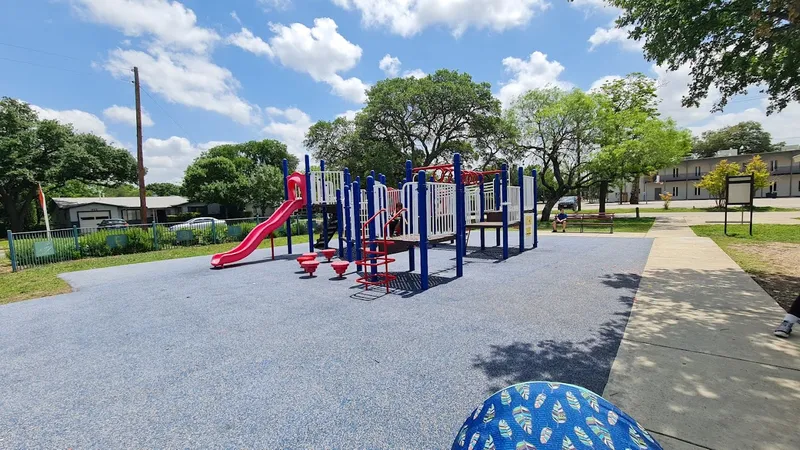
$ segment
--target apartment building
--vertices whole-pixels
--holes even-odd
[[[753,158],[752,154],[737,154],[737,150],[725,150],[717,153],[714,157],[704,158],[689,157],[679,165],[660,170],[657,174],[641,178],[640,185],[641,199],[650,201],[659,200],[659,194],[670,192],[676,200],[708,199],[712,198],[707,191],[695,186],[706,174],[715,168],[720,161],[726,160],[730,163],[737,163],[743,168]],[[782,151],[759,154],[770,172],[770,185],[766,188],[756,190],[755,197],[768,197],[772,195],[779,197],[800,197],[800,146],[794,145],[785,147]],[[608,202],[619,201],[620,193],[612,190],[607,198]],[[632,186],[625,186],[626,192],[621,193],[623,201],[627,201],[628,195]]]

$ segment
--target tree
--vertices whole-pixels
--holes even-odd
[[[631,73],[623,79],[606,82],[599,90],[598,100],[601,106],[598,123],[600,130],[599,144],[601,148],[592,163],[592,169],[599,187],[600,212],[605,212],[605,199],[607,195],[609,182],[623,184],[631,181],[634,187],[629,201],[633,204],[638,203],[640,177],[678,162],[689,152],[690,144],[688,132],[678,132],[673,122],[659,120],[658,103],[655,81],[640,73]]]
[[[754,189],[760,189],[767,188],[770,184],[770,173],[765,162],[761,158],[759,155],[755,155],[749,163],[745,166],[744,174],[754,174]]]
[[[478,126],[478,122],[490,117],[500,117],[500,102],[492,95],[489,83],[475,83],[469,74],[446,70],[439,70],[433,74],[420,78],[395,78],[380,81],[368,90],[366,106],[356,118],[359,133],[363,138],[384,143],[402,153],[402,159],[411,159],[416,166],[426,166],[438,161],[450,160],[454,151],[463,147],[463,143],[470,143],[481,138],[484,127]]]
[[[712,171],[705,175],[702,179],[696,186],[707,190],[712,197],[716,200],[717,206],[721,208],[725,206],[725,200],[727,177],[732,176],[739,175],[739,165],[736,163],[730,163],[726,160],[722,160],[718,164]]]
[[[178,196],[182,195],[182,186],[172,183],[164,182],[162,183],[155,183],[147,184],[146,188],[148,195],[157,196]]]
[[[127,150],[114,147],[98,136],[87,134],[75,134],[71,126],[48,120],[40,120],[28,104],[9,98],[1,98],[0,103],[0,189],[0,199],[12,231],[21,231],[25,224],[25,218],[29,217],[33,201],[37,194],[37,182],[46,187],[62,185],[71,180],[87,183],[111,186],[136,180],[136,162]]]
[[[276,207],[284,198],[283,173],[277,167],[270,165],[260,165],[256,169],[250,176],[248,190],[250,195],[249,200],[252,205],[259,210],[260,214],[265,215],[268,209]]]
[[[783,144],[772,145],[770,133],[763,130],[762,126],[759,122],[747,121],[717,130],[707,131],[703,133],[701,138],[696,138],[693,144],[693,152],[704,157],[712,157],[718,151],[733,149],[742,154],[752,154],[770,152],[779,150]]]
[[[282,169],[282,159],[288,159],[289,173],[295,171],[299,162],[297,157],[289,153],[285,144],[280,141],[269,139],[258,141],[251,141],[243,143],[233,144],[225,144],[214,147],[205,152],[201,157],[223,157],[233,162],[240,171],[247,175],[251,174],[258,166],[265,165],[271,165]]]
[[[577,89],[568,92],[556,87],[531,90],[516,99],[508,112],[508,119],[515,123],[520,132],[520,146],[524,151],[526,156],[532,157],[540,168],[541,191],[542,197],[546,199],[542,214],[542,221],[548,220],[551,210],[560,197],[591,180],[588,163],[597,137],[594,133],[599,107],[596,97]]]
[[[232,160],[222,157],[200,157],[191,164],[186,170],[183,183],[185,192],[191,200],[207,203],[217,203],[226,206],[226,215],[230,214],[229,207],[238,211],[243,209],[249,199],[248,190],[248,179],[237,168]]]
[[[781,111],[791,102],[800,100],[800,4],[795,0],[681,0],[609,0],[610,4],[623,10],[616,23],[618,29],[629,30],[629,38],[644,41],[644,54],[647,59],[674,71],[686,64],[690,64],[692,78],[688,95],[683,98],[683,105],[696,107],[712,88],[718,89],[722,97],[714,104],[714,111],[722,110],[732,96],[746,92],[752,86],[761,85],[770,98],[768,114]]]
[[[335,170],[342,170],[347,167],[353,176],[365,176],[372,170],[387,175],[387,183],[393,185],[404,178],[404,165],[406,158],[400,150],[385,141],[372,140],[359,130],[355,121],[340,117],[331,122],[320,121],[311,126],[306,134],[304,145],[311,150],[315,159],[326,161],[326,169]]]

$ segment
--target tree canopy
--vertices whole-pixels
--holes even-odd
[[[163,182],[159,183],[151,183],[146,185],[147,194],[150,196],[178,196],[182,195],[182,186],[173,183]]]
[[[622,9],[622,13],[616,22],[619,29],[630,29],[629,38],[643,41],[645,58],[674,71],[686,64],[690,65],[692,78],[688,95],[683,98],[683,106],[699,106],[699,101],[706,97],[711,89],[718,89],[722,97],[714,105],[714,110],[721,110],[733,96],[747,92],[748,88],[759,85],[769,95],[770,103],[767,113],[779,112],[790,103],[800,99],[800,4],[795,0],[738,0],[734,1],[704,0],[608,0],[612,6]]]
[[[604,211],[604,204],[608,183],[633,182],[634,187],[630,201],[634,204],[638,202],[639,186],[638,180],[642,176],[677,163],[691,151],[691,134],[687,131],[680,131],[671,119],[661,120],[657,109],[658,105],[655,82],[639,73],[633,73],[622,79],[608,82],[599,89],[600,112],[598,116],[599,138],[600,151],[594,156],[591,169],[600,185],[601,211]]]
[[[72,127],[50,120],[40,120],[34,110],[24,102],[5,97],[0,102],[0,191],[0,200],[12,231],[21,231],[25,226],[25,218],[29,217],[33,201],[37,194],[37,184],[41,183],[43,187],[60,186],[71,180],[91,184],[111,186],[126,182],[136,182],[137,169],[135,159],[127,150],[115,147],[99,137],[91,134],[76,134]]]
[[[226,144],[211,148],[198,157],[186,170],[183,183],[183,193],[193,200],[208,203],[217,203],[224,206],[226,214],[241,212],[247,205],[252,205],[264,213],[266,209],[277,205],[283,196],[282,160],[287,158],[290,172],[295,170],[299,160],[289,153],[285,144],[275,140],[254,141],[238,144]]]
[[[360,135],[365,138],[387,144],[401,153],[403,159],[411,159],[416,166],[426,166],[438,161],[449,160],[456,151],[464,149],[464,143],[472,144],[474,140],[482,138],[486,127],[479,125],[488,118],[500,116],[500,102],[492,94],[489,83],[475,83],[469,74],[448,70],[438,70],[433,74],[420,78],[393,78],[380,81],[368,90],[366,105],[356,119]]]
[[[736,150],[741,154],[754,154],[780,150],[783,144],[773,144],[770,133],[763,130],[762,126],[759,122],[747,121],[716,130],[706,131],[699,138],[695,138],[693,144],[693,152],[704,157],[712,157],[716,152],[731,149]]]

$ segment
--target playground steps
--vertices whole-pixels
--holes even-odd
[[[389,257],[389,248],[394,242],[387,240],[377,240],[375,241],[363,241],[362,260],[356,261],[356,265],[362,267],[363,272],[363,276],[357,279],[356,282],[363,285],[367,290],[369,286],[385,286],[388,294],[390,283],[397,278],[389,272],[389,264],[395,262],[395,259]],[[384,266],[384,272],[372,273],[372,268],[379,268]],[[375,251],[369,248],[374,245]]]

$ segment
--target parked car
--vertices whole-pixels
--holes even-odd
[[[559,199],[558,204],[558,208],[571,209],[575,212],[578,208],[578,201],[576,196],[567,196]]]
[[[130,227],[126,220],[122,219],[104,219],[98,224],[97,229],[124,229]]]
[[[174,225],[169,228],[170,231],[182,230],[187,229],[202,229],[211,227],[212,223],[216,223],[216,227],[224,226],[227,223],[223,220],[217,219],[209,217],[197,217],[190,220],[181,224]]]

